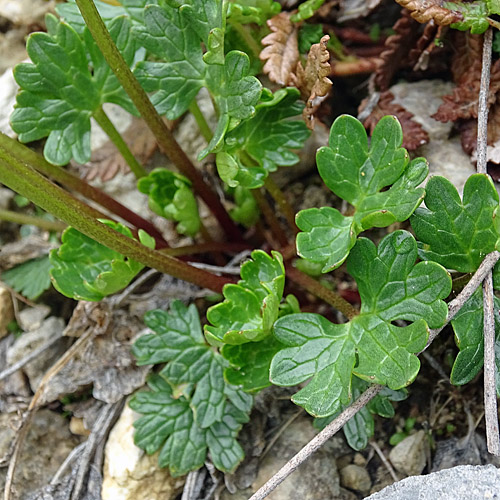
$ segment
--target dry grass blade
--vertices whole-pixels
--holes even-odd
[[[330,54],[327,48],[327,44],[330,38],[327,34],[321,38],[319,43],[311,46],[308,56],[305,69],[300,62],[297,64],[296,73],[291,75],[291,83],[299,89],[304,100],[306,100],[306,106],[303,112],[303,116],[309,128],[313,128],[314,119],[314,115],[323,100],[327,97],[332,86],[332,81],[327,77],[331,74],[330,58]]]
[[[260,54],[260,59],[266,61],[263,68],[263,72],[267,74],[272,81],[282,85],[288,85],[291,73],[294,71],[299,59],[298,42],[298,31],[296,27],[290,20],[288,13],[283,12],[269,19],[267,23],[272,32],[261,40],[264,47]]]
[[[410,11],[413,18],[422,24],[433,20],[439,25],[446,26],[463,20],[463,16],[461,13],[443,7],[443,0],[396,0],[397,3]]]

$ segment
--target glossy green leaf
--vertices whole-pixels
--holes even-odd
[[[219,121],[213,137],[209,144],[199,155],[199,159],[204,158],[208,153],[219,151],[225,133],[233,128],[241,121],[253,115],[260,96],[262,87],[258,79],[250,75],[250,59],[244,52],[232,50],[225,57],[223,65],[212,64],[207,68],[206,81],[206,86],[214,97],[219,114]]]
[[[40,258],[32,259],[1,273],[1,278],[4,283],[30,300],[35,300],[46,290],[50,287],[50,272],[52,265],[47,255]]]
[[[228,4],[227,18],[229,22],[242,24],[255,23],[259,25],[263,25],[269,19],[281,11],[281,6],[279,3],[272,0],[246,0],[238,2],[232,2]]]
[[[62,294],[77,300],[97,301],[126,287],[144,266],[138,262],[128,258],[117,252],[106,247],[69,226],[63,233],[61,238],[62,244],[59,248],[50,251],[50,260],[52,267],[50,272],[53,286]],[[128,228],[119,223],[103,220],[101,222],[122,234],[132,238],[132,233]],[[155,243],[153,238],[140,229],[139,236],[140,242],[149,248],[154,248]]]
[[[495,226],[495,220],[499,204],[499,196],[489,176],[482,174],[474,174],[469,177],[464,187],[463,202],[455,187],[444,177],[434,176],[427,183],[425,200],[426,208],[417,209],[411,219],[411,223],[417,237],[422,243],[419,254],[422,259],[438,262],[447,268],[463,272],[474,272],[479,266],[485,255],[494,250],[499,239],[499,234]]]
[[[417,256],[416,242],[410,234],[404,231],[397,231],[385,237],[377,249],[371,241],[361,238],[352,251],[348,261],[348,270],[357,282],[362,302],[361,313],[346,324],[334,324],[318,314],[292,314],[279,319],[274,325],[274,333],[278,340],[288,346],[276,355],[271,363],[270,376],[271,382],[277,385],[290,386],[302,383],[311,377],[311,382],[292,397],[293,401],[315,416],[328,416],[338,411],[350,401],[352,373],[366,381],[386,385],[391,389],[396,390],[409,385],[418,373],[420,364],[415,354],[425,347],[428,334],[428,325],[435,329],[443,324],[447,315],[447,306],[443,300],[451,292],[451,279],[447,271],[438,264],[430,262],[415,263]],[[405,327],[395,326],[392,322],[399,319],[414,322]]]
[[[244,121],[231,131],[226,133],[224,143],[216,157],[217,166],[221,179],[230,186],[241,186],[252,189],[262,186],[268,174],[277,170],[278,166],[289,166],[299,162],[299,157],[292,150],[302,148],[310,132],[303,121],[290,119],[300,115],[304,105],[299,101],[300,95],[299,91],[293,87],[279,90],[273,95],[264,100],[256,106],[256,112],[253,117]]]
[[[221,350],[223,357],[228,360],[231,366],[225,369],[224,376],[230,384],[241,386],[244,391],[249,392],[256,392],[270,385],[269,376],[269,371],[272,358],[278,351],[284,347],[274,336],[269,336],[258,342],[253,342],[236,345],[224,345]]]
[[[21,88],[11,119],[12,128],[19,134],[20,141],[29,142],[47,137],[44,149],[44,156],[49,162],[59,165],[65,165],[72,157],[81,164],[90,160],[90,117],[106,102],[115,102],[130,112],[136,111],[103,58],[86,36],[87,44],[82,40],[74,29],[64,22],[58,22],[49,16],[52,33],[34,33],[28,38],[27,51],[33,63],[21,63],[14,68],[14,76]],[[130,22],[126,17],[117,17],[110,23],[109,28],[111,35],[128,64],[132,64],[135,57],[135,43],[131,35]]]
[[[303,231],[297,235],[297,250],[300,256],[323,266],[322,272],[328,272],[338,267],[344,262],[355,243],[357,235],[363,231],[372,227],[386,227],[394,222],[406,220],[421,202],[425,190],[417,187],[427,175],[428,167],[424,159],[418,158],[409,163],[408,153],[402,146],[402,132],[400,124],[395,117],[389,116],[382,118],[374,129],[370,145],[363,125],[353,117],[345,115],[336,119],[330,131],[329,147],[320,148],[316,156],[319,173],[326,185],[338,196],[352,204],[355,208],[354,215],[346,217],[332,207],[312,208],[299,212],[296,221],[299,228]]]
[[[470,3],[446,2],[442,6],[450,10],[460,12],[463,16],[463,21],[451,24],[451,27],[462,31],[466,31],[470,29],[471,34],[482,34],[488,29],[489,25],[487,18],[489,13],[488,10],[488,1],[481,0]]]
[[[479,372],[483,366],[484,362],[483,305],[483,299],[482,288],[479,287],[451,321],[454,330],[456,342],[460,351],[457,356],[453,365],[450,377],[451,382],[456,385],[463,385],[471,381]],[[495,361],[497,370],[496,377],[496,387],[497,393],[500,397],[500,378],[499,374],[500,364],[500,299],[494,296],[495,339]]]
[[[185,234],[189,236],[193,236],[199,231],[201,224],[196,199],[192,190],[190,181],[182,175],[173,172],[162,168],[155,169],[146,176],[139,179],[137,186],[139,191],[149,196],[149,206],[151,210],[159,215],[171,220],[177,222],[177,231],[181,234]]]
[[[272,257],[260,250],[255,250],[251,255],[252,259],[244,263],[241,268],[241,280],[236,284],[225,285],[223,291],[225,301],[209,308],[207,312],[207,318],[211,325],[205,325],[205,334],[208,341],[214,345],[230,344],[235,345],[262,340],[269,335],[273,324],[278,317],[279,307],[283,292],[284,284],[284,270],[282,256],[277,252],[272,252]]]

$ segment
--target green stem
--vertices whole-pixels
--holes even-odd
[[[194,189],[207,205],[219,222],[228,236],[233,240],[242,241],[242,236],[237,226],[231,219],[217,196],[205,182],[188,157],[176,141],[172,133],[168,128],[152,104],[147,95],[134,76],[113,41],[92,0],[76,0],[77,5],[99,49],[127,93],[154,135],[160,147],[182,174],[190,179]]]
[[[236,23],[230,22],[231,29],[234,29],[243,40],[250,50],[252,51],[254,59],[259,60],[260,53],[262,49],[260,45],[253,37],[246,26]]]
[[[0,132],[0,147],[2,147],[23,162],[28,164],[40,172],[66,187],[81,194],[87,198],[99,204],[104,208],[128,222],[135,227],[145,230],[149,234],[154,237],[157,243],[157,248],[164,248],[169,246],[158,229],[151,223],[126,207],[102,191],[92,186],[76,176],[61,167],[50,164],[39,154],[15,140]],[[103,214],[101,216],[108,217]]]
[[[312,294],[326,302],[345,315],[350,320],[360,313],[348,302],[338,294],[322,286],[319,282],[290,265],[286,265],[286,276]]]
[[[195,98],[191,103],[188,110],[192,113],[203,137],[209,143],[212,138],[213,134],[205,118],[205,117],[201,111]]]
[[[21,213],[0,209],[0,220],[12,222],[19,224],[27,224],[39,227],[42,229],[49,231],[61,231],[65,229],[67,225],[58,221],[53,221],[41,218],[42,217],[33,216]]]
[[[96,211],[54,184],[0,146],[0,182],[15,191],[29,199],[42,208],[94,240],[130,258],[177,278],[220,293],[223,287],[229,280],[200,269],[195,268],[179,260],[164,254],[159,251],[149,249],[136,240],[123,235],[96,220]]]
[[[92,114],[95,120],[118,150],[127,163],[130,169],[134,174],[137,179],[147,176],[147,172],[137,160],[132,153],[120,134],[111,121],[101,106]]]
[[[269,175],[265,182],[264,186],[277,204],[290,225],[290,226],[296,235],[299,231],[295,222],[295,212],[282,191],[279,187]]]

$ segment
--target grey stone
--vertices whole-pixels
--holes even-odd
[[[11,365],[21,360],[34,350],[49,342],[55,336],[60,337],[65,327],[65,322],[62,318],[52,317],[46,319],[38,329],[27,332],[17,339],[13,346],[7,352],[7,363]],[[47,349],[34,359],[25,365],[22,369],[27,376],[30,382],[31,389],[35,392],[41,380],[45,373],[52,365],[56,359],[64,353],[67,347],[64,342],[59,341]]]
[[[158,463],[158,454],[148,455],[134,444],[133,437],[134,432],[133,423],[140,416],[131,410],[126,403],[121,415],[110,433],[105,448],[105,460],[103,470],[102,500],[149,500],[158,499],[167,500],[175,498],[184,483],[184,478],[172,478],[167,468],[159,468]]]
[[[421,476],[413,476],[397,482],[370,496],[364,500],[475,500],[500,499],[500,470],[491,465],[485,466],[475,466],[465,465]]]
[[[430,141],[437,140],[447,140],[453,126],[451,122],[443,123],[436,120],[431,117],[438,109],[442,102],[441,96],[451,93],[454,87],[454,83],[437,80],[423,80],[418,82],[406,82],[394,85],[390,89],[394,96],[394,101],[404,107],[414,115],[413,120],[421,124],[424,129],[429,135]]]
[[[410,476],[421,474],[426,464],[426,451],[429,445],[428,444],[427,436],[423,430],[419,430],[419,431],[405,438],[391,450],[389,457],[393,465],[398,471]]]
[[[350,464],[340,470],[340,482],[342,486],[358,492],[365,493],[369,491],[371,487],[371,480],[369,475],[366,469],[358,465]]]

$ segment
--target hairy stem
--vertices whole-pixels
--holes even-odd
[[[116,147],[137,179],[147,176],[147,172],[137,160],[134,156],[118,131],[101,106],[97,110],[93,115],[94,118],[98,124]]]
[[[290,265],[286,265],[286,276],[315,296],[323,300],[332,306],[346,316],[350,320],[360,313],[347,301],[335,292],[328,289],[323,286],[317,281],[301,271]]]
[[[213,134],[211,129],[208,124],[195,98],[191,103],[189,107],[189,110],[195,119],[195,120],[204,139],[209,143],[212,138]]]
[[[251,192],[258,205],[260,210],[268,224],[274,236],[277,240],[280,246],[284,247],[288,245],[288,239],[277,218],[273,210],[270,205],[266,199],[263,195],[259,188],[255,189],[252,189]]]
[[[151,250],[140,243],[117,232],[96,220],[96,212],[85,204],[51,182],[34,170],[11,155],[4,149],[0,147],[0,182],[29,199],[42,208],[89,237],[114,250],[147,266],[202,287],[221,293],[223,285],[231,281],[224,278],[193,267],[179,260],[155,250]]]
[[[283,192],[270,176],[268,176],[265,182],[264,186],[275,201],[284,215],[295,234],[299,232],[295,222],[295,211],[286,198]]]
[[[0,220],[12,222],[19,224],[27,224],[35,226],[48,231],[61,231],[65,229],[67,225],[58,221],[53,221],[34,216],[7,210],[0,209]]]
[[[151,223],[126,207],[102,191],[92,186],[63,168],[49,163],[39,154],[15,140],[0,132],[0,147],[2,147],[23,162],[28,164],[51,179],[97,203],[114,214],[120,217],[138,229],[142,229],[155,238],[157,244],[156,248],[164,248],[169,246],[158,229]],[[100,217],[106,217],[103,213]]]
[[[194,189],[204,201],[222,226],[227,235],[234,240],[241,241],[242,237],[238,227],[231,219],[217,196],[204,181],[188,157],[179,145],[170,131],[152,104],[147,95],[134,76],[113,41],[92,0],[76,0],[77,5],[97,45],[111,68],[152,132],[162,150],[179,170],[183,174],[191,180]]]

